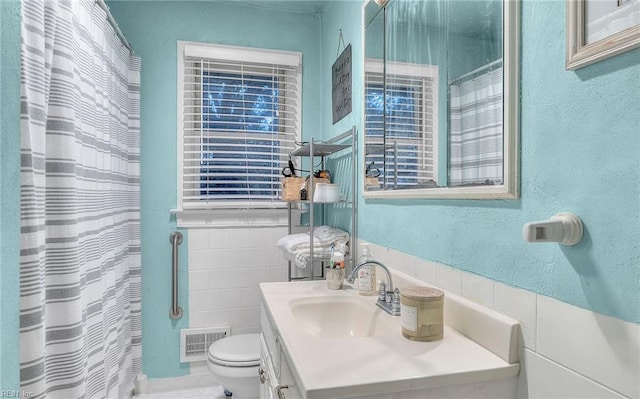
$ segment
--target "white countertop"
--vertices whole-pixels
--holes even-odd
[[[417,342],[406,339],[401,335],[400,318],[385,314],[380,317],[389,317],[397,326],[397,332],[371,337],[333,339],[312,335],[299,326],[291,311],[289,303],[292,299],[322,296],[355,296],[371,302],[372,310],[377,309],[375,305],[376,297],[363,297],[347,284],[343,289],[334,291],[327,289],[325,281],[266,283],[260,284],[265,309],[278,333],[298,380],[300,392],[308,399],[346,396],[356,392],[363,395],[386,393],[449,385],[495,380],[518,375],[519,363],[511,364],[445,324],[444,339],[433,342]]]

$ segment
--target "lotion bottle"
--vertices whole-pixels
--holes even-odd
[[[377,283],[376,276],[376,267],[372,264],[361,267],[358,271],[358,290],[360,295],[365,295],[369,296],[373,295],[377,295],[376,284]],[[361,255],[359,259],[359,263],[372,259],[370,249],[368,244],[361,244]]]

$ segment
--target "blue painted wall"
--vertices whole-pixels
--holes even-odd
[[[640,161],[640,50],[634,50],[575,71],[565,71],[565,2],[560,0],[546,1],[524,0],[522,10],[521,199],[513,201],[359,200],[359,233],[361,238],[541,294],[578,306],[632,322],[640,322]],[[324,12],[322,29],[324,92],[330,88],[330,65],[334,61],[336,33],[340,27],[345,33],[345,40],[354,46],[354,93],[362,93],[361,50],[362,39],[359,28],[361,8],[359,2],[330,2]],[[525,222],[546,219],[557,212],[574,212],[582,218],[585,228],[584,240],[574,248],[551,244],[526,244],[522,238],[522,227]],[[323,120],[327,136],[340,133],[351,123],[361,127],[361,98],[354,99],[354,112],[335,126],[331,125],[330,96],[324,95]]]
[[[0,310],[0,390],[13,390],[19,388],[19,273],[19,246],[20,224],[19,208],[20,160],[20,81],[20,1],[0,1],[0,145]]]
[[[177,325],[169,321],[168,312],[170,301],[170,256],[169,233],[176,229],[175,221],[169,214],[170,209],[176,208],[177,175],[176,134],[177,113],[176,98],[176,40],[183,40],[297,51],[303,52],[303,130],[309,134],[317,134],[321,119],[318,110],[320,106],[319,65],[319,19],[317,15],[270,10],[264,7],[216,2],[109,2],[114,16],[136,52],[142,59],[142,75],[141,124],[142,128],[141,161],[143,296],[143,370],[150,378],[181,375],[188,372],[188,367],[179,364],[179,329],[188,326],[187,263],[187,242],[181,246],[180,273],[180,300],[186,314]]]

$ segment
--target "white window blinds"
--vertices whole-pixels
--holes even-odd
[[[387,186],[399,189],[437,183],[437,72],[436,68],[406,64],[395,64],[387,68],[386,85],[386,93],[384,89],[382,67],[368,61],[365,74],[365,111],[366,163],[371,177],[380,172],[380,184],[386,178]],[[386,122],[384,117],[386,100]]]
[[[280,198],[282,170],[299,137],[300,126],[301,70],[301,54],[268,50],[180,43],[179,99],[182,117],[181,124],[181,201],[183,209],[206,208],[221,206],[257,208],[267,206]]]

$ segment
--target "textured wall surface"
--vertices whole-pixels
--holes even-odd
[[[20,87],[19,83],[20,67],[20,1],[0,1],[0,79],[1,83],[0,112],[0,245],[0,389],[6,390],[17,389],[19,385],[19,342],[17,338],[19,333],[19,248],[20,220],[19,211],[20,131],[19,123],[20,101]]]
[[[521,199],[513,201],[361,200],[359,206],[359,233],[361,238],[423,258],[435,261],[601,313],[636,323],[640,322],[640,245],[637,239],[640,232],[640,137],[640,50],[634,50],[575,71],[565,71],[565,1],[541,1],[525,0],[522,7],[521,134]],[[349,2],[332,2],[325,10],[323,17],[323,57],[324,89],[329,88],[330,76],[326,72],[333,59],[331,40],[339,27],[348,33],[344,37],[354,45],[354,92],[361,91],[361,35],[353,22],[360,18],[360,5]],[[559,212],[573,212],[583,219],[585,230],[583,241],[574,248],[554,244],[528,244],[523,241],[521,231],[524,223],[548,218]],[[339,134],[347,123],[361,127],[361,114],[356,111],[335,126],[330,125],[330,97],[325,95],[323,111],[325,134]],[[360,110],[362,100],[354,100],[354,110]]]
[[[363,60],[361,26],[361,9],[362,3],[358,1],[338,1],[334,2],[327,2],[322,12],[322,27],[320,71],[321,71],[323,101],[321,110],[322,126],[322,134],[325,139],[348,130],[354,125],[360,127],[362,115],[360,111],[363,106],[363,75],[362,70]],[[352,112],[332,126],[331,68],[337,57],[337,46],[340,29],[342,32],[345,44],[352,44],[352,102]]]
[[[177,174],[176,129],[177,114],[176,95],[176,40],[183,40],[297,51],[303,52],[303,131],[318,131],[320,96],[317,76],[319,72],[319,17],[311,14],[289,13],[258,6],[245,6],[219,2],[127,2],[110,2],[111,11],[136,52],[142,58],[141,161],[143,292],[143,370],[150,377],[167,377],[188,373],[188,366],[179,364],[179,330],[188,326],[189,314],[177,323],[170,322],[168,315],[170,300],[170,258],[169,233],[177,228],[169,212],[176,207]],[[180,301],[184,311],[188,309],[188,288],[187,239],[181,247],[180,266]]]

